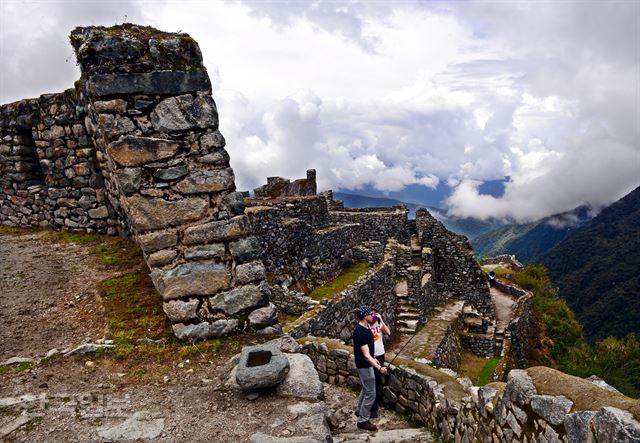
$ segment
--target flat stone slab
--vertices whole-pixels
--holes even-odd
[[[103,426],[97,430],[98,435],[102,438],[114,441],[130,440],[151,439],[158,437],[162,433],[165,424],[164,419],[154,414],[145,411],[141,411],[135,413],[130,417],[120,424],[112,427],[108,426]]]
[[[36,361],[35,360],[31,358],[19,357],[13,357],[1,363],[0,364],[1,365],[7,366],[16,364],[27,363],[33,363]]]
[[[324,387],[319,377],[312,360],[305,354],[286,354],[290,368],[289,373],[281,384],[277,388],[278,395],[316,401],[324,398]]]
[[[289,372],[290,365],[288,359],[280,350],[273,346],[255,345],[257,346],[246,347],[242,349],[239,362],[236,369],[236,381],[243,391],[250,391],[277,386],[284,380]]]

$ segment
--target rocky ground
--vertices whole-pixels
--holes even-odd
[[[112,318],[112,308],[106,308],[99,290],[99,283],[127,271],[123,266],[105,265],[95,254],[96,244],[56,239],[46,232],[4,232],[0,237],[0,364],[18,356],[25,361],[0,366],[0,440],[20,442],[61,442],[74,441],[99,442],[132,440],[178,442],[218,441],[227,442],[260,441],[277,441],[260,437],[266,435],[286,438],[290,441],[307,441],[304,435],[315,434],[330,424],[334,441],[432,441],[430,436],[415,429],[395,412],[384,410],[376,421],[381,431],[374,435],[356,431],[354,411],[356,392],[324,384],[326,402],[311,402],[277,395],[275,391],[263,392],[253,399],[228,385],[232,357],[245,345],[266,341],[271,337],[230,338],[196,346],[176,343],[168,336],[153,341],[148,338],[125,341],[126,331],[113,332],[127,322]],[[63,352],[85,342],[104,343],[115,337],[115,347],[103,352],[63,356]],[[147,335],[157,338],[158,333],[150,327]]]

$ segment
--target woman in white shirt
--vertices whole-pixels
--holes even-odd
[[[382,317],[376,308],[372,308],[374,323],[369,326],[374,338],[374,357],[382,367],[384,367],[385,357],[385,352],[383,339],[383,335],[387,335],[389,337],[391,333],[389,328],[383,320]],[[376,370],[375,374],[376,390],[376,401],[371,409],[371,417],[373,418],[377,417],[379,407],[382,403],[382,378],[380,373]]]

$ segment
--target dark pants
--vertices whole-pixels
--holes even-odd
[[[374,371],[375,377],[376,401],[370,411],[377,411],[380,405],[382,405],[383,395],[382,396],[383,385],[382,374],[378,371]],[[384,366],[385,358],[384,354],[375,357],[381,366],[382,367]]]

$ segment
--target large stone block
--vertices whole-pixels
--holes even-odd
[[[531,406],[534,411],[546,421],[556,426],[564,422],[565,417],[569,412],[573,404],[572,401],[563,396],[534,395],[531,400]]]
[[[167,265],[173,261],[178,254],[176,250],[169,249],[159,251],[155,252],[147,256],[146,259],[147,264],[150,268]]]
[[[145,253],[149,253],[176,245],[178,238],[175,233],[157,232],[153,232],[148,234],[138,236],[137,241],[140,245],[142,249]]]
[[[199,300],[195,299],[191,299],[187,301],[177,300],[173,300],[163,303],[163,310],[171,321],[183,323],[191,321],[197,318],[197,309],[199,305]]]
[[[510,371],[507,377],[507,384],[505,388],[504,397],[513,402],[516,402],[522,405],[528,404],[533,396],[537,394],[537,392],[532,380],[528,373],[524,370],[515,369]]]
[[[191,95],[187,94],[168,98],[159,103],[151,113],[151,121],[155,131],[167,133],[196,129],[217,128],[218,124],[218,118],[216,106],[211,96],[205,93],[199,93],[195,98]]]
[[[142,231],[165,228],[178,225],[203,218],[206,215],[209,204],[208,199],[198,198],[185,198],[180,200],[170,201],[159,198],[154,198],[148,199],[139,195],[132,195],[126,199],[132,224],[137,231]]]
[[[237,284],[244,284],[264,280],[265,278],[265,269],[263,264],[259,261],[254,261],[236,266],[236,280]]]
[[[583,443],[595,443],[595,437],[593,434],[591,427],[591,422],[597,411],[580,411],[566,416],[564,422],[564,427],[570,442]]]
[[[217,149],[224,148],[226,144],[225,140],[221,133],[217,129],[216,131],[207,133],[203,135],[200,139],[200,147],[206,151]]]
[[[313,362],[308,355],[301,354],[284,354],[289,361],[289,373],[282,383],[277,388],[277,393],[281,396],[299,398],[311,401],[316,401],[324,399],[324,387],[314,366]]]
[[[217,221],[204,224],[192,227],[186,229],[184,235],[184,244],[191,245],[216,241],[234,239],[247,235],[249,232],[249,223],[246,215],[234,217],[229,220]]]
[[[130,118],[118,115],[108,114],[98,114],[97,122],[100,128],[114,138],[119,135],[130,133],[136,130],[136,126]]]
[[[174,157],[180,148],[180,143],[170,140],[146,137],[128,136],[124,136],[109,145],[107,151],[116,164],[127,167],[139,166],[144,164]]]
[[[230,243],[230,251],[233,257],[236,262],[240,263],[252,260],[259,258],[260,254],[260,248],[259,241],[254,237],[246,237]]]
[[[605,443],[635,443],[640,442],[640,422],[634,419],[632,414],[614,407],[603,407],[598,411],[593,420],[597,441]]]
[[[266,326],[271,325],[277,322],[278,311],[275,305],[269,302],[269,305],[265,307],[254,310],[248,317],[250,325],[255,328],[258,328]]]
[[[168,181],[175,180],[185,176],[188,174],[188,169],[187,165],[181,165],[167,168],[159,169],[152,175],[159,180]]]
[[[210,295],[214,294],[220,290],[228,288],[231,280],[231,275],[229,270],[225,264],[210,262],[200,262],[196,263],[186,263],[169,270],[154,269],[151,273],[151,277],[157,289],[160,293],[164,300],[168,300],[193,295]]]
[[[116,180],[119,184],[122,191],[126,194],[131,194],[135,192],[139,189],[141,183],[142,173],[142,168],[123,168],[125,169],[120,169],[115,172],[116,176]]]
[[[219,320],[212,323],[204,322],[196,324],[190,324],[186,325],[181,323],[177,323],[172,326],[174,333],[178,339],[195,341],[227,335],[234,331],[238,327],[239,321],[236,319],[231,319],[227,320]]]
[[[230,291],[220,293],[209,299],[209,304],[212,310],[219,310],[228,315],[233,315],[247,309],[255,308],[265,306],[269,301],[268,293],[265,289],[267,284],[263,284],[261,287],[254,285],[248,285],[236,288]]]
[[[156,71],[147,73],[113,74],[96,74],[91,76],[87,82],[87,89],[91,95],[99,97],[116,94],[128,94],[139,93],[152,95],[154,94],[173,95],[196,91],[208,91],[211,87],[206,71],[187,72],[179,71]]]
[[[213,170],[193,171],[184,179],[175,185],[175,189],[179,192],[186,194],[200,193],[217,192],[225,190],[231,190],[235,189],[235,179],[233,171],[231,168],[220,170]]]
[[[189,248],[184,251],[184,255],[187,260],[201,260],[217,258],[223,258],[226,253],[224,244],[211,244],[209,245],[202,245]]]

